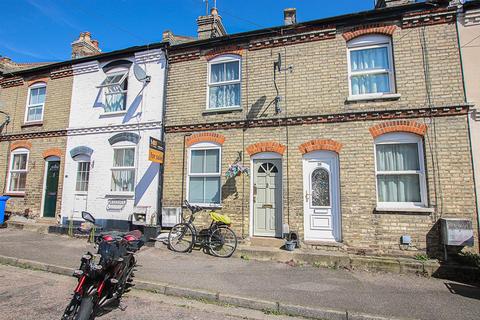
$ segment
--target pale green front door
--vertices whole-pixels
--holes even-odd
[[[281,237],[281,212],[282,208],[281,201],[281,185],[282,181],[281,164],[281,160],[276,159],[270,160],[258,160],[254,161],[254,170],[253,177],[254,181],[253,192],[253,221],[254,229],[253,227],[254,236]]]

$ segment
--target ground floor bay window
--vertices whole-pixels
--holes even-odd
[[[188,186],[188,198],[189,202],[199,205],[208,206],[220,205],[221,175],[220,171],[221,165],[221,148],[214,144],[210,143],[199,143],[199,144],[192,146],[189,151]]]
[[[405,208],[426,207],[426,187],[422,138],[416,134],[402,133],[390,133],[377,137],[375,141],[376,173],[377,187],[377,197],[378,207],[383,208],[395,208],[400,209]]]

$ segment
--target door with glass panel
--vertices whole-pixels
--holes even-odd
[[[318,241],[341,241],[340,230],[339,178],[338,161],[338,157],[335,153],[327,151],[318,151],[305,155],[303,163],[303,170],[304,192],[303,196],[304,208],[304,224],[305,240]]]
[[[273,160],[254,160],[253,193],[253,231],[255,236],[281,237],[281,219],[282,215],[281,188],[282,179],[281,166],[281,160],[277,159]]]

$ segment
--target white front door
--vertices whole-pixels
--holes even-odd
[[[304,192],[303,196],[304,208],[304,228],[305,240],[318,241],[341,241],[340,230],[339,176],[338,163],[338,155],[329,151],[316,151],[305,155],[303,161],[303,170]]]
[[[281,170],[281,160],[277,159],[271,159],[267,160],[254,160],[253,187],[253,231],[254,236],[281,237],[281,219],[282,215],[281,190],[282,177]]]

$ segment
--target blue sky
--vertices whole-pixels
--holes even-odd
[[[1,7],[9,10],[3,10],[0,20],[0,55],[9,57],[16,62],[49,61],[58,61],[70,59],[70,45],[78,36],[81,31],[90,31],[95,39],[99,40],[100,46],[104,52],[160,41],[164,30],[168,29],[178,34],[195,36],[196,30],[196,17],[205,13],[205,4],[203,0],[105,0],[101,1],[89,0],[0,0]],[[217,6],[229,33],[237,33],[267,27],[277,26],[283,23],[283,9],[289,7],[297,8],[298,22],[372,9],[374,0],[217,0]]]

